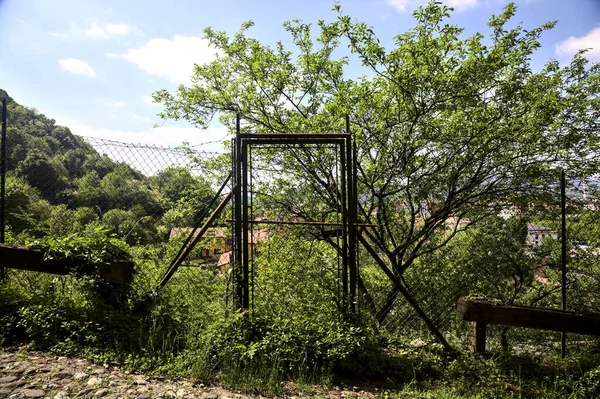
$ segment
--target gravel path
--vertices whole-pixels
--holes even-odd
[[[248,399],[253,397],[225,390],[219,387],[209,387],[186,380],[171,380],[155,376],[150,377],[139,374],[132,374],[117,367],[96,365],[87,360],[58,357],[49,353],[33,352],[22,348],[13,352],[0,349],[0,398],[47,398],[51,399],[96,398],[112,399],[123,398],[152,399],[156,398],[207,399]],[[336,389],[331,391],[314,392],[312,397],[336,399],[354,398],[373,399],[373,394]],[[306,399],[306,397],[291,396],[290,399]]]

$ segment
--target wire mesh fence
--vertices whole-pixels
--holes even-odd
[[[230,155],[204,151],[199,147],[174,148],[126,143],[74,135],[56,128],[50,134],[26,135],[15,129],[7,135],[6,207],[7,243],[23,245],[45,237],[62,238],[100,228],[128,242],[136,262],[136,272],[132,289],[141,297],[153,291],[203,211],[232,165]],[[416,259],[397,279],[421,310],[421,315],[365,248],[359,245],[358,262],[360,269],[358,310],[363,322],[413,343],[426,342],[432,337],[423,314],[447,340],[462,346],[466,343],[467,325],[456,318],[456,302],[461,297],[478,296],[510,304],[560,309],[562,305],[562,243],[567,245],[567,311],[600,313],[600,190],[596,179],[568,176],[566,191],[566,240],[562,233],[559,182],[544,197],[532,198],[527,205],[508,207],[455,233],[442,225],[437,237],[454,234],[447,244]],[[340,293],[340,238],[337,227],[326,228],[307,225],[270,226],[253,222],[249,240],[252,257],[252,310],[277,317],[279,312],[336,320],[345,312]],[[249,220],[278,219],[327,222],[337,226],[340,221],[340,203],[328,201],[340,190],[340,178],[332,148],[306,148],[304,157],[312,162],[304,166],[313,169],[332,191],[321,193],[286,165],[285,151],[256,152],[249,193],[254,201]],[[226,209],[170,279],[161,294],[172,301],[181,318],[197,318],[202,325],[232,307],[231,238],[232,209]],[[73,275],[59,276],[9,268],[3,286],[33,295],[50,292],[73,301],[83,301],[86,281]],[[560,347],[560,333],[490,325],[488,347],[493,350],[556,353]],[[569,334],[567,340],[569,350],[587,349],[597,341],[587,336]]]
[[[528,202],[526,206],[510,207],[475,223],[457,234],[443,247],[418,259],[402,276],[402,283],[436,327],[449,340],[463,346],[467,345],[468,338],[467,323],[455,317],[458,298],[473,297],[513,305],[562,310],[563,266],[565,271],[566,310],[581,313],[600,313],[599,291],[600,263],[600,195],[596,179],[584,179],[567,174],[564,198],[566,236],[563,240],[560,180],[542,198]],[[370,301],[379,312],[379,321],[384,331],[418,343],[432,335],[424,321],[371,259],[366,254],[361,261],[362,279],[370,295],[361,297],[365,306]],[[528,328],[488,325],[488,350],[557,355],[561,352],[561,333]],[[577,351],[597,346],[598,338],[577,334],[567,334],[566,351]],[[563,242],[566,257],[562,258]]]
[[[136,263],[134,281],[131,287],[137,297],[144,297],[155,290],[171,259],[182,244],[183,238],[213,195],[221,177],[217,168],[208,169],[207,164],[217,162],[223,154],[203,150],[201,146],[176,148],[126,143],[92,137],[75,136],[58,128],[48,135],[24,135],[21,130],[9,130],[7,137],[5,212],[8,244],[28,245],[50,237],[58,241],[74,235],[84,236],[100,232],[127,241]],[[189,309],[203,309],[206,315],[223,313],[227,278],[218,252],[227,252],[225,236],[221,237],[206,237],[188,260],[176,273],[164,293],[183,309],[181,315],[190,315]],[[56,275],[16,269],[4,263],[6,274],[4,288],[21,290],[29,295],[52,293],[74,301],[80,301],[86,280],[72,274]]]

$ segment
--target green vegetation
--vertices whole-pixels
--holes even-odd
[[[167,241],[171,227],[191,226],[196,211],[214,194],[207,180],[191,175],[189,168],[177,166],[165,169],[155,176],[145,176],[126,163],[113,161],[105,154],[100,154],[81,138],[72,134],[68,128],[56,125],[54,121],[37,112],[14,102],[5,91],[0,90],[0,97],[8,99],[6,204],[7,220],[14,242],[24,243],[27,239],[48,236],[59,238],[83,231],[92,226],[103,226],[117,237],[125,239],[129,244],[149,244]]]
[[[565,67],[554,61],[533,72],[529,58],[539,46],[538,39],[553,23],[530,30],[507,27],[516,11],[512,4],[489,22],[490,36],[464,37],[461,29],[445,23],[451,9],[433,2],[415,12],[416,27],[397,36],[390,50],[383,47],[371,28],[346,16],[338,5],[334,22],[319,22],[319,36],[312,37],[312,27],[299,21],[284,24],[296,46],[291,51],[278,44],[275,50],[249,37],[250,21],[233,38],[208,28],[205,36],[223,54],[210,64],[196,66],[192,85],[155,93],[155,100],[164,105],[164,118],[184,119],[204,128],[216,114],[231,129],[237,112],[243,116],[242,132],[334,132],[343,130],[344,115],[349,115],[357,138],[359,219],[375,226],[362,233],[375,252],[360,251],[359,313],[349,316],[340,300],[339,263],[334,242],[316,238],[331,232],[292,227],[274,228],[252,248],[253,309],[233,313],[231,269],[197,259],[211,244],[206,239],[160,293],[153,290],[179,249],[184,237],[168,237],[173,227],[189,227],[214,193],[213,183],[229,169],[227,156],[199,161],[205,174],[197,176],[184,167],[171,167],[148,177],[125,162],[115,162],[44,116],[9,99],[7,202],[9,241],[41,248],[48,258],[71,261],[74,272],[64,278],[10,270],[0,289],[0,346],[24,345],[152,372],[193,377],[250,392],[283,395],[285,380],[303,389],[311,384],[365,386],[384,398],[597,397],[600,393],[600,358],[593,352],[599,342],[586,337],[573,337],[570,356],[556,359],[559,338],[553,333],[501,327],[490,328],[489,357],[465,354],[466,325],[453,316],[458,297],[479,295],[512,304],[559,307],[560,273],[556,184],[561,166],[575,176],[592,176],[598,169],[600,114],[600,65],[590,65],[581,52]],[[266,150],[253,152],[255,166],[272,172],[267,178],[256,180],[255,215],[336,222],[338,197],[335,153],[322,149]],[[600,312],[598,202],[586,200],[570,204],[569,234],[571,309]],[[136,261],[133,284],[119,287],[101,281],[95,273],[77,273],[77,266],[125,257]],[[350,58],[335,58],[344,42],[371,75],[352,80],[343,75]],[[549,232],[534,246],[530,241],[530,224],[545,226]],[[225,226],[225,214],[216,224]]]

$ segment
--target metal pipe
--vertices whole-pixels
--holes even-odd
[[[328,222],[306,221],[288,221],[266,220],[255,219],[248,222],[255,224],[261,224],[284,225],[296,225],[319,226],[328,226],[339,227],[343,225],[341,223],[333,222]],[[356,223],[355,225],[359,227],[376,227],[376,224],[366,223]],[[227,219],[226,222],[235,222],[235,219]]]
[[[283,142],[283,138],[266,137],[257,139],[249,140],[249,143],[254,144],[269,145],[267,144],[276,145],[281,145],[285,142],[286,146],[294,145],[317,144],[323,144],[340,145],[340,143],[344,141],[345,137],[341,138],[327,138],[318,140],[309,138],[295,138],[292,140],[286,140]]]
[[[241,167],[242,165],[242,184],[241,188],[242,196],[242,272],[242,281],[243,285],[242,292],[243,293],[242,304],[242,309],[249,309],[249,304],[250,300],[249,295],[249,245],[248,238],[249,234],[248,211],[248,147],[247,141],[243,141],[242,146]]]
[[[240,134],[240,138],[245,139],[256,139],[269,138],[290,140],[293,139],[301,139],[299,140],[313,139],[325,140],[332,139],[344,139],[350,137],[350,134],[346,132],[347,133],[325,133],[321,134],[317,133],[300,133],[278,134],[272,134],[248,133]]]
[[[349,300],[350,312],[353,313],[356,311],[356,292],[357,286],[356,255],[356,233],[355,229],[356,207],[354,189],[354,161],[352,151],[352,143],[350,131],[350,122],[349,115],[346,115],[346,132],[350,135],[345,141],[347,157],[346,156],[347,165],[346,169],[348,174],[347,180],[348,190],[348,253],[349,279]]]
[[[7,117],[7,98],[2,98],[2,118],[1,137],[2,141],[0,151],[0,243],[5,244],[5,232],[6,228],[5,213],[5,198],[6,194],[5,192],[6,170],[6,139]],[[0,265],[0,282],[4,280],[5,276],[5,270],[3,262]]]
[[[235,193],[234,198],[234,211],[235,215],[234,232],[234,240],[235,245],[234,260],[234,273],[235,279],[234,301],[235,311],[243,308],[242,298],[243,298],[242,274],[241,272],[243,255],[242,248],[242,198],[241,189],[237,189]],[[234,157],[235,185],[239,188],[241,188],[241,141],[240,115],[236,114],[236,131]]]
[[[566,219],[566,184],[565,171],[561,170],[560,186],[561,188],[561,306],[562,310],[567,310],[567,293],[566,289],[567,279],[567,242]],[[566,354],[566,333],[561,331],[561,356],[564,358]]]
[[[342,303],[345,310],[348,310],[348,270],[349,266],[348,235],[348,220],[347,197],[347,172],[346,149],[345,142],[340,145],[341,182],[342,218],[342,298]]]
[[[190,244],[185,250],[175,261],[171,268],[170,268],[162,279],[159,285],[159,289],[162,289],[167,283],[179,267],[183,261],[189,254],[197,243],[202,239],[202,237],[212,223],[223,210],[231,198],[232,194],[236,190],[235,186],[232,191],[225,196],[219,205],[200,229]]]
[[[216,202],[219,197],[231,178],[231,172],[221,186],[215,195],[214,195],[209,204],[196,215],[196,219],[193,226],[191,231],[186,239],[180,248],[178,252],[169,266],[167,272],[173,267],[177,260],[181,255],[184,251],[186,247],[196,234],[196,230],[199,228],[201,223],[208,213],[208,212]]]

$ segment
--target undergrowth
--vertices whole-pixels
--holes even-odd
[[[192,377],[206,383],[218,383],[243,392],[281,396],[292,385],[310,394],[315,392],[315,386],[359,387],[385,399],[405,397],[426,398],[591,398],[600,396],[600,355],[589,352],[571,354],[568,358],[503,355],[477,356],[465,353],[449,354],[439,345],[414,346],[398,337],[386,336],[365,324],[340,317],[329,317],[326,312],[314,314],[307,311],[271,311],[225,315],[201,313],[198,309],[186,308],[175,292],[166,291],[157,296],[148,296],[140,281],[152,270],[153,250],[136,248],[132,251],[145,263],[138,267],[136,278],[131,286],[118,286],[100,281],[97,275],[77,275],[69,279],[71,286],[64,288],[65,280],[28,272],[22,272],[36,291],[27,289],[10,278],[0,285],[0,346],[9,348],[25,345],[33,349],[51,351],[60,355],[82,356],[99,363],[116,364],[129,369],[180,377]],[[65,256],[66,250],[75,259],[84,259],[83,250],[105,251],[99,261],[111,256],[128,254],[131,249],[121,242],[98,237],[88,240],[78,237],[74,241],[62,240],[37,245],[51,249],[54,257]],[[107,301],[107,292],[119,292]]]

